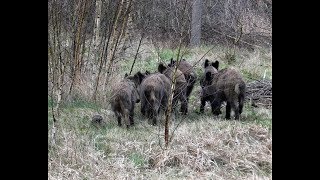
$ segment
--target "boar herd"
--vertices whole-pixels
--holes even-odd
[[[129,76],[126,73],[124,79],[112,86],[112,96],[110,100],[112,111],[114,112],[118,122],[118,126],[122,125],[122,118],[127,128],[134,125],[134,110],[135,104],[140,102],[141,106],[141,114],[151,120],[153,125],[157,125],[159,114],[166,112],[169,97],[173,94],[172,105],[174,109],[180,101],[180,112],[186,116],[188,113],[188,104],[190,95],[198,78],[192,65],[183,58],[178,64],[175,60],[171,59],[169,64],[166,65],[161,62],[158,66],[158,71],[153,73],[146,71],[143,73],[139,71],[136,74]],[[201,88],[200,99],[201,103],[200,108],[200,113],[203,113],[206,102],[210,103],[213,115],[217,115],[221,114],[221,104],[226,101],[226,119],[231,119],[231,109],[233,110],[235,119],[239,119],[243,109],[246,89],[246,85],[240,73],[232,68],[227,68],[219,70],[219,61],[210,62],[207,58],[204,63],[204,69],[203,74],[199,79]],[[172,93],[170,89],[174,82],[175,87]]]

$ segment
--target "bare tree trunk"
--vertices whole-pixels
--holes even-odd
[[[101,53],[99,66],[98,73],[96,78],[94,90],[93,95],[93,99],[95,102],[97,98],[98,88],[100,81],[102,70],[104,66],[106,63],[108,56],[108,50],[110,45],[111,37],[113,36],[115,29],[116,31],[116,26],[120,14],[123,1],[121,1],[121,2],[117,4],[116,10],[113,19],[112,24],[110,27],[109,31],[108,38],[106,38],[104,43],[103,46],[103,50]]]
[[[117,50],[119,43],[123,37],[123,35],[126,29],[127,25],[128,15],[129,15],[131,6],[132,0],[129,0],[129,3],[127,0],[127,6],[124,5],[124,2],[122,2],[120,10],[122,10],[119,12],[123,12],[122,17],[122,23],[120,26],[120,28],[117,35],[113,40],[113,44],[111,47],[111,54],[112,52],[107,68],[107,72],[105,75],[105,80],[103,88],[103,91],[105,91],[105,89],[108,83],[109,83],[109,79],[111,72],[111,68],[113,64]],[[116,31],[117,27],[117,22],[115,28]]]
[[[99,42],[100,25],[101,10],[101,6],[102,2],[101,0],[96,0],[96,7],[95,18],[94,35],[93,41],[94,47],[94,49],[95,57],[98,53],[98,48],[99,44],[100,40]]]
[[[80,57],[81,51],[81,44],[82,46],[81,40],[82,38],[81,37],[85,31],[83,31],[85,22],[86,11],[88,2],[87,0],[84,0],[79,2],[79,9],[77,13],[76,12],[76,16],[80,16],[79,17],[75,26],[75,31],[73,43],[73,72],[71,81],[71,85],[69,91],[69,95],[71,94],[73,87],[79,85],[81,72],[81,63],[82,65],[81,59],[81,55]]]
[[[191,37],[190,42],[191,46],[195,47],[200,45],[201,33],[201,24],[202,6],[202,0],[194,0],[192,7],[192,13],[191,30]]]
[[[126,28],[124,32],[125,32],[125,34],[123,38],[122,48],[120,53],[120,57],[124,57],[122,56],[125,55],[126,50],[131,46],[129,45],[132,45],[131,39],[132,41],[132,35],[134,34],[133,29],[133,22],[131,13],[129,13],[127,19],[127,23]]]
[[[53,102],[54,98],[54,93],[56,96],[56,105],[54,108],[52,103],[52,107],[53,118],[55,122],[56,121],[56,117],[59,117],[60,110],[60,104],[62,100],[63,91],[64,79],[65,69],[64,58],[62,58],[62,53],[61,46],[62,38],[61,40],[62,31],[61,33],[62,27],[61,21],[62,17],[58,12],[58,8],[59,10],[61,8],[61,4],[54,3],[53,10],[53,11],[51,15],[51,21],[53,26],[52,29],[52,33],[48,34],[49,56],[52,62],[48,64],[51,65],[52,73],[51,79],[52,83],[51,98]],[[51,39],[52,36],[52,41]]]
[[[143,34],[142,34],[140,39],[136,53],[134,59],[133,63],[130,70],[129,75],[131,75],[135,62],[139,53],[139,52],[143,38]]]

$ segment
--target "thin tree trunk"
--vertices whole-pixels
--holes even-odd
[[[201,35],[201,24],[202,6],[202,0],[194,0],[192,8],[192,14],[191,31],[191,37],[190,42],[192,47],[196,47],[200,45]]]
[[[133,69],[137,56],[139,52],[139,48],[140,49],[143,38],[143,34],[142,34],[140,39],[136,53],[134,59],[133,63],[130,70],[129,74],[130,76]]]
[[[128,15],[130,12],[130,11],[132,0],[130,0],[127,5],[128,6],[123,6],[123,2],[122,1],[121,11],[123,11],[123,14],[122,23],[120,27],[120,32],[118,32],[118,36],[113,40],[114,44],[111,49],[112,55],[111,55],[107,69],[107,73],[105,75],[105,80],[103,88],[103,92],[109,81],[110,74],[111,68],[113,64],[115,58],[115,54],[116,54],[119,42],[122,38],[122,36],[125,30],[127,25]]]
[[[100,0],[96,0],[96,5],[95,18],[94,35],[93,42],[94,46],[95,60],[96,58],[96,54],[98,54],[98,48],[100,40],[99,36],[100,30],[100,23],[101,11],[102,1]]]
[[[79,16],[78,22],[76,28],[74,40],[73,59],[73,74],[71,82],[71,85],[69,91],[69,95],[72,91],[72,89],[75,85],[77,86],[78,85],[80,81],[81,65],[81,60],[80,56],[81,52],[80,47],[81,49],[81,36],[83,32],[82,31],[84,27],[84,22],[88,1],[86,0],[84,0],[80,2],[80,9],[78,14],[76,15]]]
[[[53,85],[52,89],[52,100],[54,99],[53,94],[55,94],[57,98],[56,106],[54,108],[55,111],[52,113],[55,114],[56,113],[58,117],[60,113],[60,105],[62,98],[62,88],[64,81],[64,70],[62,54],[61,47],[61,31],[62,27],[61,22],[61,15],[56,10],[62,7],[57,8],[58,4],[54,4],[57,6],[56,7],[53,14],[54,15],[52,20],[54,25],[53,28],[53,39],[54,37],[53,46],[50,40],[48,41],[49,45],[54,47],[52,52],[51,50],[51,55],[53,62],[53,68],[52,81]],[[54,122],[56,120],[55,116],[54,118]]]
[[[113,36],[115,29],[116,24],[118,20],[120,13],[122,4],[122,0],[121,3],[118,3],[117,6],[115,14],[113,18],[112,25],[110,26],[108,38],[106,38],[103,46],[103,50],[101,53],[100,59],[99,68],[97,76],[95,83],[95,85],[93,95],[93,100],[96,101],[98,91],[99,81],[100,83],[100,78],[102,71],[103,68],[105,63],[106,63],[108,56],[108,50],[111,38]]]
[[[182,16],[182,20],[181,21],[182,23],[180,31],[179,44],[177,56],[177,62],[175,63],[173,75],[172,80],[170,96],[168,102],[168,106],[165,113],[165,135],[164,133],[165,139],[165,148],[168,148],[169,144],[169,124],[171,120],[172,104],[174,94],[176,79],[176,74],[178,67],[178,63],[179,65],[182,58],[180,55],[182,46],[183,38],[183,34],[186,23],[185,16]],[[187,0],[186,0],[184,6],[183,10],[183,14],[187,13],[186,12],[187,6]],[[171,137],[170,139],[172,139]]]

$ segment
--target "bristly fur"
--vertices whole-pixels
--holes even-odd
[[[117,83],[112,86],[112,93],[110,101],[111,105],[111,107],[117,118],[118,123],[118,127],[122,125],[121,119],[124,119],[125,123],[127,127],[134,125],[134,118],[133,120],[134,115],[134,111],[135,103],[138,103],[140,100],[138,89],[133,81],[127,78],[127,75],[124,79]]]
[[[142,115],[146,116],[147,117],[151,120],[153,125],[156,125],[159,113],[162,111],[164,112],[167,107],[168,97],[170,93],[170,80],[164,75],[160,73],[155,73],[149,74],[151,73],[147,72],[143,74],[139,72],[136,75],[138,76],[140,80],[141,80],[139,85],[140,87],[141,110]]]
[[[180,101],[181,105],[180,111],[185,115],[188,113],[188,109],[187,92],[187,85],[188,85],[184,75],[179,69],[177,69],[176,74],[175,90],[173,91],[174,95],[173,102],[173,107],[176,107],[178,100]],[[161,63],[160,63],[158,67],[158,71],[166,76],[170,81],[171,82],[173,82],[174,68],[175,67],[167,67]]]
[[[189,97],[194,87],[194,85],[197,79],[197,76],[193,67],[193,66],[184,59],[183,59],[179,62],[178,67],[178,69],[183,73],[187,82],[187,91],[186,93],[187,99],[189,102]],[[176,61],[171,58],[170,63],[167,65],[170,67],[174,67],[176,63]]]
[[[201,98],[200,112],[203,112],[205,104],[208,100],[210,102],[213,114],[217,115],[221,114],[221,110],[220,110],[222,102],[227,101],[226,110],[226,114],[225,118],[230,119],[231,110],[233,110],[235,114],[235,119],[239,119],[239,117],[242,112],[246,89],[246,85],[240,73],[234,69],[230,68],[223,69],[218,71],[214,66],[220,63],[210,63],[207,59],[205,62],[205,72],[201,80],[201,85],[202,89]]]

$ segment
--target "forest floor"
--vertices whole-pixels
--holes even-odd
[[[163,125],[151,126],[140,113],[140,104],[137,104],[135,111],[135,126],[128,130],[123,127],[119,127],[109,105],[101,105],[79,99],[61,106],[61,114],[57,123],[53,126],[51,106],[53,101],[48,100],[48,179],[197,179],[272,179],[272,109],[263,107],[253,107],[247,101],[240,120],[224,120],[225,108],[222,108],[222,114],[217,117],[212,115],[209,105],[207,104],[204,115],[198,113],[200,104],[199,95],[199,82],[197,82],[190,98],[189,107],[189,113],[186,117],[176,113],[171,124],[169,134],[175,132],[167,150],[164,146],[164,130]],[[247,82],[257,79],[266,78],[272,80],[272,55],[271,50],[237,51],[234,59],[226,57],[225,49],[216,48],[204,56],[210,60],[219,60],[221,68],[232,66],[239,69]],[[157,62],[157,56],[167,62],[177,52],[174,50],[164,49],[159,53],[153,53],[139,57],[143,60],[136,62],[133,72],[148,70],[156,72]],[[184,57],[192,63],[197,61],[211,47],[204,47],[184,54]],[[124,72],[129,70],[134,59],[127,59],[124,63],[120,63],[117,78],[124,76]],[[105,120],[104,126],[97,127],[90,124],[91,117],[96,114],[100,114]],[[199,76],[203,70],[203,59],[195,68]]]

